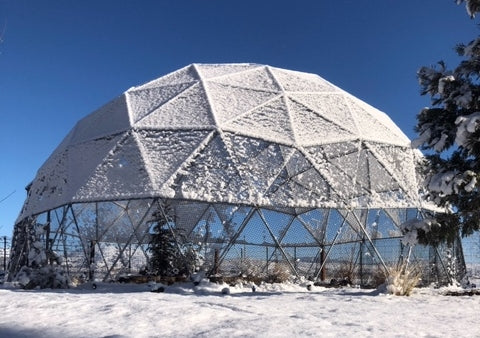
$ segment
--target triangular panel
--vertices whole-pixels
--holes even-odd
[[[409,141],[385,114],[371,107],[370,111],[366,109],[366,105],[360,103],[349,97],[345,98],[349,102],[353,117],[358,127],[359,133],[365,139],[373,140],[379,142],[383,142],[402,145],[408,145]]]
[[[260,67],[247,72],[233,74],[212,80],[218,83],[230,86],[251,89],[259,91],[264,91],[271,92],[280,93],[281,89],[275,80],[275,78],[268,72],[266,67]]]
[[[179,197],[190,198],[196,200],[235,202],[249,197],[245,195],[247,192],[246,184],[239,175],[235,164],[232,160],[228,151],[220,136],[214,137],[191,162],[182,167],[182,174],[178,176],[177,183],[179,187]]]
[[[146,165],[154,185],[156,189],[160,190],[163,185],[167,182],[182,165],[185,160],[193,153],[209,134],[208,131],[142,131],[137,133],[144,152]]]
[[[408,191],[415,193],[418,188],[416,180],[416,176],[414,163],[413,152],[410,148],[399,147],[391,145],[386,145],[374,143],[369,143],[369,147],[383,164],[387,166],[390,172],[398,179],[400,186],[401,186]]]
[[[372,190],[378,192],[385,192],[399,189],[399,185],[398,183],[385,168],[375,157],[374,155],[369,152],[368,159],[369,170],[370,180],[370,185]]]
[[[308,159],[311,160],[314,166],[325,179],[325,180],[332,189],[332,202],[336,205],[340,206],[345,205],[349,205],[351,199],[367,194],[369,192],[359,185],[359,182],[355,180],[355,173],[347,172],[349,173],[344,172],[339,165],[326,159],[321,151],[318,150],[322,147],[309,147],[307,149]]]
[[[57,152],[49,158],[49,159],[37,172],[36,178],[27,189],[28,193],[28,197],[21,214],[29,214],[36,213],[42,210],[52,209],[62,204],[65,199],[68,199],[69,190],[68,181],[68,150],[61,152]]]
[[[317,242],[307,229],[296,219],[290,226],[286,232],[282,240],[281,244],[285,245],[285,244],[298,246],[300,247],[310,245],[314,246],[318,246]]]
[[[183,68],[163,76],[155,80],[149,82],[140,86],[131,89],[137,90],[141,90],[155,87],[182,84],[195,82],[200,80],[200,79],[193,65],[190,65]]]
[[[228,124],[224,126],[224,129],[234,132],[236,132],[241,135],[251,136],[266,140],[290,144],[294,142],[294,138],[288,111],[281,97],[268,103],[232,121]]]
[[[235,155],[235,160],[239,174],[248,184],[250,195],[256,198],[262,198],[264,193],[273,182],[284,166],[285,161],[278,145],[274,144],[270,144],[266,147],[261,146],[262,152],[253,151],[241,152],[234,148],[232,150]]]
[[[271,69],[273,74],[280,84],[285,91],[300,92],[328,92],[337,91],[336,87],[331,84],[327,81],[319,77],[318,75],[300,72],[281,69],[272,67]]]
[[[205,92],[201,84],[195,84],[169,101],[164,104],[136,123],[136,127],[159,129],[165,128],[169,129],[182,128],[194,128],[207,127],[214,128],[215,122]]]
[[[246,71],[263,66],[258,64],[240,63],[242,64],[195,64],[195,66],[198,70],[202,77],[206,79],[210,79],[215,78]]]
[[[206,203],[198,203],[190,201],[180,201],[174,205],[175,215],[175,220],[176,228],[184,229],[185,235],[192,236],[197,236],[201,233],[191,234],[197,226],[205,225],[204,218],[209,216],[205,214],[210,205]]]
[[[70,142],[74,144],[96,139],[128,130],[130,127],[129,114],[125,94],[124,94],[105,105],[93,113],[84,118],[78,122],[73,131],[72,138]]]
[[[253,159],[253,160],[263,152],[264,150],[273,145],[269,142],[256,138],[252,138],[238,135],[234,133],[225,132],[223,136],[225,144],[226,144],[229,150],[235,154],[235,160],[238,166],[242,166],[246,165],[248,171],[248,162]]]
[[[183,84],[172,85],[168,85],[157,87],[148,88],[140,90],[132,90],[127,92],[131,118],[132,118],[132,123],[134,124],[159,107],[181,93],[187,88],[191,86],[194,83],[181,83]]]
[[[121,139],[125,137],[125,133],[123,133],[114,137],[101,139],[102,140],[95,140],[72,146],[70,148],[69,165],[68,182],[72,196],[75,196],[77,191],[82,188],[85,183],[94,175],[96,168],[101,165],[103,161],[109,153]]]
[[[97,168],[95,172],[85,185],[80,189],[73,199],[88,200],[122,199],[148,196],[154,189],[145,166],[144,160],[138,146],[136,139],[131,134],[122,140],[117,145]]]
[[[342,125],[326,119],[317,113],[294,101],[289,100],[289,108],[291,112],[297,144],[306,146],[316,144],[330,143],[332,142],[343,141],[356,138],[356,136],[344,128]]]
[[[336,124],[352,134],[358,135],[358,130],[354,120],[353,119],[350,107],[345,99],[345,95],[340,92],[333,93],[288,93],[288,97],[292,100],[299,103],[305,107],[312,110],[327,120]]]
[[[218,123],[223,124],[267,102],[279,94],[273,92],[269,92],[230,86],[211,82],[208,85],[210,98]]]

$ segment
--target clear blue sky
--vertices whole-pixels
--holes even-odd
[[[14,193],[0,204],[0,235],[11,236],[14,223],[25,198],[25,187],[34,177],[37,170],[78,120],[131,87],[153,79],[191,63],[252,62],[317,74],[388,114],[411,139],[415,137],[413,129],[417,112],[430,101],[419,94],[416,72],[422,65],[431,65],[443,59],[452,67],[459,63],[452,48],[459,42],[468,42],[478,35],[477,21],[469,19],[463,6],[456,6],[453,0],[346,0],[324,1],[245,0],[239,1],[217,0],[135,0],[0,0],[0,29],[3,33],[3,41],[0,45],[0,199]]]

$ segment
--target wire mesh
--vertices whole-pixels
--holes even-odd
[[[189,243],[203,258],[203,269],[211,275],[216,275],[272,281],[304,278],[322,283],[335,285],[345,283],[366,286],[374,286],[381,283],[389,269],[408,258],[416,267],[422,270],[423,283],[445,282],[465,272],[461,245],[435,248],[417,245],[411,251],[402,244],[400,223],[411,218],[419,218],[419,210],[386,210],[378,209],[346,210],[328,209],[298,210],[294,213],[255,207],[192,202],[190,206],[186,201],[170,200],[171,214],[165,216],[173,231],[182,235],[175,238]],[[149,261],[149,233],[154,215],[162,207],[158,199],[147,199],[68,205],[42,214],[17,227],[12,251],[13,263],[8,270],[14,274],[22,265],[28,265],[29,247],[32,241],[40,242],[53,259],[49,264],[58,264],[63,266],[69,276],[81,279],[117,280],[122,275],[139,273],[148,269]],[[37,238],[25,236],[32,229],[41,229],[33,232]]]

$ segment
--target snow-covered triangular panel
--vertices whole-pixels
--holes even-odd
[[[343,92],[336,92],[334,93],[288,93],[288,97],[292,100],[310,109],[327,120],[332,122],[341,127],[346,131],[352,134],[358,135],[358,130],[354,120],[353,120],[350,108],[345,99]]]
[[[138,90],[131,90],[127,92],[132,122],[134,124],[159,107],[181,93],[187,88],[191,86],[194,83],[180,83],[182,84],[159,86],[161,87],[155,87]]]
[[[250,191],[250,195],[255,197],[256,199],[260,199],[263,197],[264,193],[273,182],[284,166],[285,162],[278,145],[274,144],[269,144],[265,148],[266,142],[258,141],[261,144],[254,141],[250,146],[247,146],[249,142],[245,142],[243,148],[242,146],[239,150],[230,143],[229,146],[235,157],[234,158],[240,176],[248,183],[248,187]],[[259,148],[251,147],[256,144],[260,144]],[[258,149],[261,149],[260,153]]]
[[[399,189],[399,184],[385,168],[376,158],[373,154],[369,152],[368,155],[368,160],[370,180],[370,186],[373,191],[380,192],[390,191]]]
[[[305,146],[332,142],[343,141],[356,138],[356,136],[342,126],[342,125],[326,119],[317,113],[294,101],[289,100],[288,104],[292,117],[297,144]]]
[[[321,202],[326,202],[331,195],[329,187],[327,183],[319,173],[313,169],[298,174],[293,177],[290,177],[285,168],[276,178],[274,182],[270,186],[265,195],[268,199],[276,205],[282,205],[286,206],[291,205],[300,206],[309,206]]]
[[[195,66],[201,75],[203,79],[208,79],[225,76],[230,74],[242,72],[264,66],[257,64],[241,63],[239,64],[195,64]]]
[[[290,181],[295,183],[298,185],[296,188],[298,196],[301,199],[304,195],[312,197],[313,193],[319,195],[314,197],[318,199],[322,199],[328,196],[328,186],[325,181],[325,180],[305,157],[300,151],[294,151],[293,153],[288,155],[289,156],[283,155],[287,160],[285,164],[285,168],[288,173]],[[301,187],[307,191],[302,192],[297,190]],[[280,148],[286,148],[285,146]]]
[[[278,98],[232,121],[224,126],[224,129],[244,135],[260,138],[265,140],[283,143],[292,144],[294,143],[294,137],[289,116],[289,113],[284,103],[283,98]]]
[[[122,139],[97,168],[92,176],[84,186],[75,194],[75,199],[84,200],[94,200],[121,199],[141,197],[145,197],[152,193],[154,189],[145,166],[144,160],[140,151],[137,141],[133,135],[129,135]]]
[[[144,128],[159,129],[168,128],[166,129],[187,128],[206,128],[204,127],[214,128],[215,124],[214,118],[205,92],[201,84],[195,84],[161,106],[137,122],[134,126]]]
[[[220,125],[238,117],[247,112],[261,105],[278,96],[278,94],[274,92],[269,92],[230,86],[212,82],[208,84],[211,103],[215,112],[217,121]]]
[[[68,150],[61,152],[56,152],[39,170],[34,180],[28,190],[28,199],[22,211],[22,215],[34,214],[47,209],[52,209],[63,204],[65,199],[68,198]]]
[[[183,68],[163,76],[159,78],[137,87],[132,88],[131,90],[141,90],[155,87],[182,84],[195,82],[200,80],[198,74],[193,65],[190,65]]]
[[[274,149],[271,143],[267,141],[257,138],[252,138],[238,135],[235,133],[225,132],[223,136],[225,142],[229,150],[235,154],[235,160],[238,166],[242,166],[249,170],[249,161],[254,160],[267,148],[271,147],[269,153],[273,155],[278,148]]]
[[[177,180],[179,197],[187,198],[195,200],[201,200],[214,202],[218,202],[222,201],[227,202],[234,202],[247,198],[246,184],[239,175],[235,164],[232,160],[228,151],[220,136],[216,135],[191,162],[182,167],[182,174],[179,175]]]
[[[91,177],[95,172],[96,168],[101,165],[107,155],[125,135],[123,132],[122,134],[107,138],[85,142],[77,145],[70,146],[70,154],[75,154],[70,156],[69,157],[69,168],[68,181],[72,199],[76,201],[76,193]]]
[[[332,192],[332,201],[336,204],[341,206],[344,205],[348,205],[349,201],[359,196],[363,196],[369,192],[361,187],[358,181],[355,181],[355,177],[351,173],[347,173],[340,169],[338,165],[330,161],[327,161],[321,151],[321,147],[310,147],[306,149],[308,154],[307,158],[312,162],[314,166],[331,188]]]
[[[170,179],[182,165],[187,158],[194,152],[205,139],[210,132],[203,130],[198,131],[141,131],[137,134],[144,153],[146,165],[156,190],[161,190],[162,186]]]
[[[303,154],[291,148],[281,146],[284,159],[283,169],[275,175],[275,180],[270,183],[267,191],[265,191],[265,197],[276,204],[281,205],[286,205],[305,206],[314,205],[318,202],[327,200],[330,196],[330,191],[328,183],[325,180],[305,157]]]
[[[367,154],[364,150],[358,151],[353,152],[349,152],[341,156],[334,157],[329,160],[339,170],[343,172],[351,177],[352,181],[359,184],[366,189],[370,189],[370,180],[368,163],[367,158]]]
[[[408,139],[393,123],[385,114],[357,100],[350,97],[345,98],[349,102],[352,113],[360,134],[364,139],[373,140],[377,142],[384,142],[406,146],[410,143]]]
[[[306,171],[301,172],[293,177],[292,182],[296,183],[295,189],[297,193],[301,194],[298,198],[303,199],[302,203],[296,205],[305,205],[304,202],[307,201],[311,202],[311,206],[318,205],[319,202],[324,203],[330,203],[336,198],[336,194],[331,190],[330,186],[326,180],[316,169],[313,168]]]
[[[128,130],[130,127],[128,108],[125,93],[119,97],[108,103],[93,113],[84,118],[78,122],[73,131],[72,138],[70,142],[74,144],[104,137]]]
[[[260,91],[264,91],[271,92],[280,93],[281,89],[275,80],[275,78],[268,72],[266,67],[260,67],[245,72],[232,74],[219,78],[213,79],[210,81],[214,82],[235,87],[245,88]]]
[[[358,141],[354,141],[350,142],[342,142],[325,144],[317,147],[309,147],[308,149],[312,152],[317,152],[324,155],[325,159],[333,159],[344,156],[349,154],[358,152],[361,146]]]
[[[374,143],[369,143],[369,147],[375,155],[388,169],[398,181],[401,187],[402,187],[407,191],[416,195],[418,188],[414,163],[413,153],[410,148],[399,147],[391,145],[386,145]]]
[[[273,74],[282,87],[285,91],[300,92],[328,92],[337,91],[336,87],[327,81],[319,77],[318,75],[294,71],[287,70],[271,67],[270,68]]]

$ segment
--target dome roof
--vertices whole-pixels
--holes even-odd
[[[358,207],[396,207],[415,206],[419,204],[415,171],[415,154],[408,139],[388,116],[316,75],[255,64],[193,64],[140,86],[129,89],[119,97],[79,121],[39,170],[31,185],[20,219],[69,203],[159,197],[198,201],[246,204],[275,208]]]

